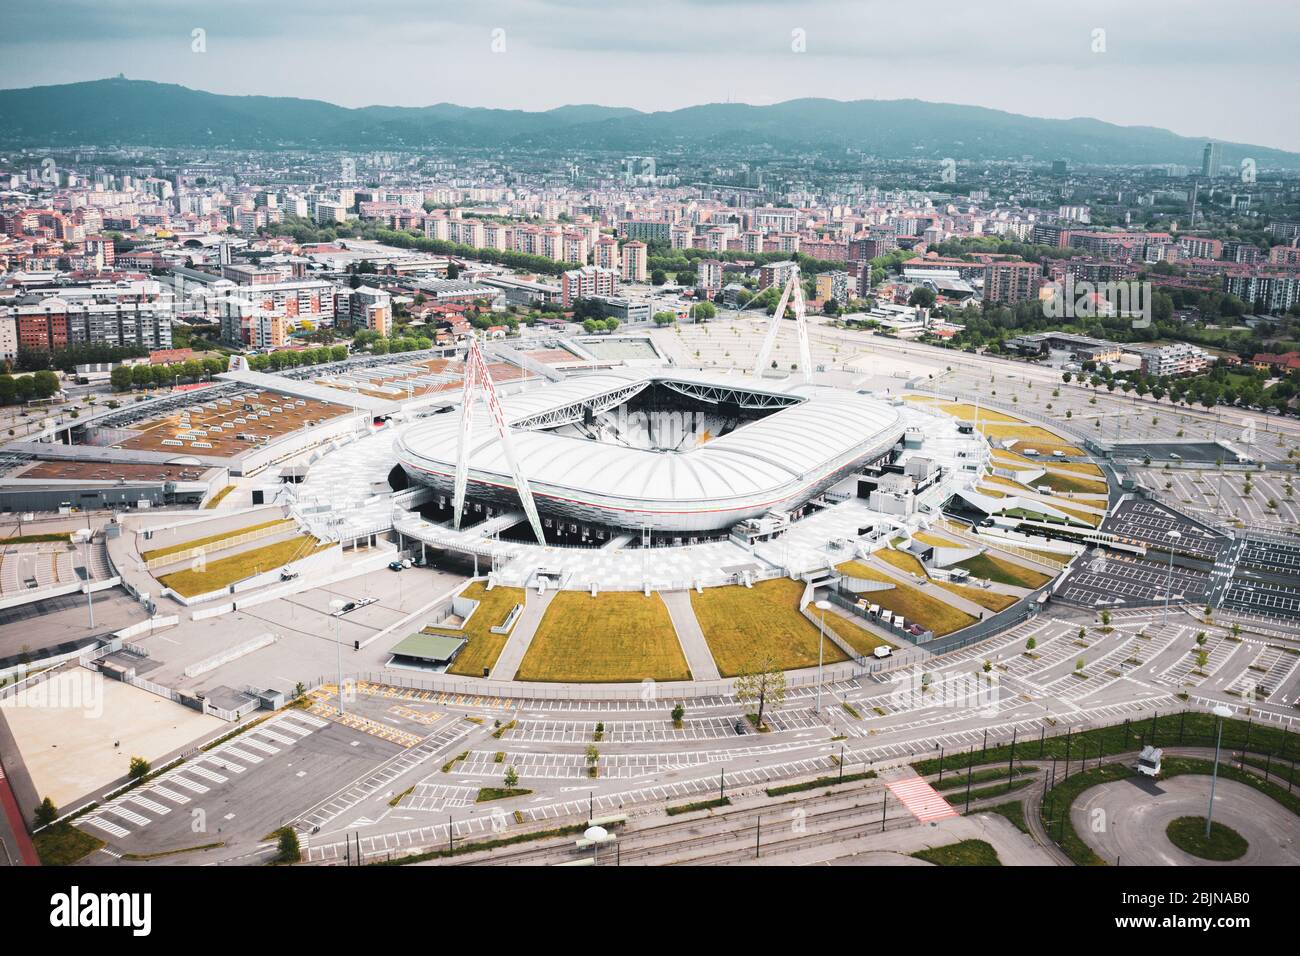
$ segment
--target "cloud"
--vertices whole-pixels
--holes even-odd
[[[24,86],[124,74],[224,92],[315,97],[350,106],[371,104],[418,105],[441,101],[536,110],[584,100],[654,110],[722,100],[768,102],[806,96],[899,98],[971,103],[1038,116],[1091,116],[1114,122],[1163,126],[1182,132],[1300,149],[1300,112],[1295,97],[1272,93],[1296,85],[1294,38],[1300,31],[1300,7],[1263,0],[1091,0],[1086,5],[1004,0],[992,7],[963,0],[931,0],[922,6],[874,0],[665,0],[640,5],[597,0],[365,0],[190,0],[64,0],[56,8],[0,0],[0,86]],[[208,53],[190,53],[190,30],[207,30]],[[504,30],[506,51],[492,52],[493,30]],[[792,30],[806,37],[806,53],[791,50]],[[1105,30],[1105,53],[1094,52],[1094,30]],[[1250,42],[1238,42],[1247,23]]]

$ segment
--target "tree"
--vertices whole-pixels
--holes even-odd
[[[665,311],[661,311],[654,314],[653,319],[656,325],[661,327],[673,324],[676,320],[676,316],[673,312]]]
[[[585,760],[588,766],[588,772],[591,777],[598,777],[598,763],[600,755],[599,749],[593,744],[589,744],[586,748],[585,753]]]
[[[735,688],[736,700],[741,703],[757,702],[757,712],[754,718],[754,723],[757,728],[762,729],[764,712],[769,703],[774,708],[779,708],[785,699],[786,689],[785,673],[769,657],[751,660],[749,667],[736,679]]]
[[[110,377],[111,388],[115,391],[124,391],[129,390],[132,386],[132,371],[131,367],[124,365],[118,365],[111,370]]]
[[[912,290],[907,303],[912,307],[929,308],[933,307],[936,301],[936,293],[930,288],[923,286],[918,286]]]
[[[504,775],[504,784],[507,789],[513,789],[517,786],[519,779],[517,771],[514,766],[509,766]]]
[[[673,708],[670,714],[672,720],[675,724],[680,725],[684,717],[685,711],[684,707],[679,701]]]
[[[662,269],[653,269],[651,275],[651,281],[654,286],[663,286],[667,281],[667,273]]]
[[[447,265],[446,279],[456,279],[459,277],[459,267],[456,263],[452,262]]]
[[[131,780],[138,780],[148,775],[150,771],[150,763],[142,757],[133,756],[130,761],[128,775]]]
[[[34,815],[34,827],[37,829],[45,827],[54,823],[58,816],[58,811],[49,796],[45,797],[37,808]]]
[[[278,848],[277,861],[283,863],[298,863],[301,858],[301,851],[299,841],[295,830],[288,825],[277,830]]]
[[[1037,644],[1036,638],[1030,636],[1026,643],[1026,651],[1032,651],[1036,648]]]

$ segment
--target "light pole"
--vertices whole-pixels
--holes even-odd
[[[1168,615],[1169,605],[1172,588],[1172,577],[1173,549],[1181,535],[1179,531],[1173,529],[1168,532],[1168,536],[1173,539],[1170,545],[1167,578],[1166,594],[1162,619],[1162,626],[1166,625],[1168,621]]]
[[[89,557],[91,540],[94,532],[88,527],[87,529],[79,529],[76,533],[83,543],[83,559],[86,575],[86,589],[89,620],[89,627],[93,630],[95,626],[93,611],[93,592],[91,588],[91,573]]]
[[[1217,780],[1217,770],[1219,759],[1223,719],[1231,716],[1232,712],[1226,705],[1219,704],[1211,711],[1219,718],[1218,722],[1216,739],[1215,758],[1213,766],[1205,833],[1207,841],[1211,832],[1215,787]]]
[[[334,629],[335,634],[338,694],[338,707],[341,715],[345,712],[343,690],[343,682],[341,664],[341,644],[339,640],[339,623],[340,613],[346,602],[338,598],[330,600],[330,609],[335,622]]]
[[[816,602],[815,607],[821,612],[819,628],[820,633],[816,705],[816,710],[820,714],[821,710],[822,676],[824,653],[825,627],[825,613],[831,606],[830,602],[824,599]]]

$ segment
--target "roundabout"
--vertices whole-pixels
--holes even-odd
[[[1187,851],[1188,846],[1204,852],[1204,817],[1209,799],[1211,777],[1203,775],[1182,775],[1153,782],[1134,777],[1095,786],[1083,792],[1071,808],[1071,820],[1077,833],[1105,863],[1125,865],[1243,865],[1288,866],[1300,865],[1300,849],[1295,840],[1295,814],[1257,790],[1221,776],[1217,782],[1214,808],[1215,848],[1230,841],[1218,827],[1232,831],[1245,846],[1236,857],[1211,859]],[[1170,839],[1171,827],[1183,849]],[[1194,817],[1194,824],[1182,822]]]

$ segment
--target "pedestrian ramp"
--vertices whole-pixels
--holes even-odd
[[[927,823],[960,815],[927,781],[919,776],[911,776],[886,782],[887,789],[921,822]]]

